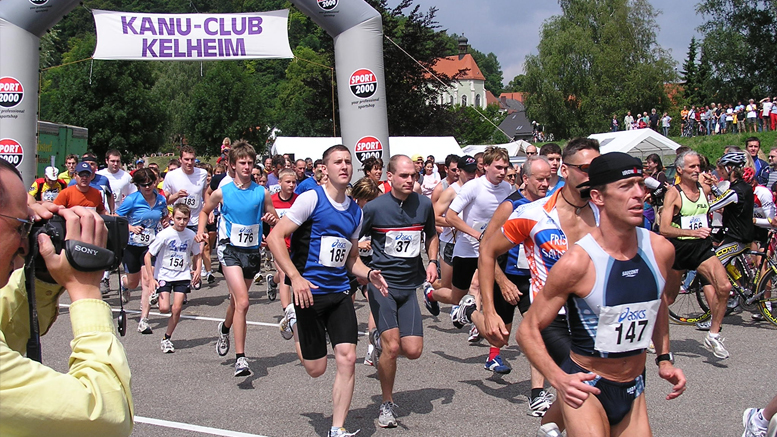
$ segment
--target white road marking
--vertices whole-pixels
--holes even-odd
[[[134,419],[135,423],[142,423],[164,427],[189,431],[219,436],[232,437],[267,437],[261,435],[245,433],[215,428],[170,421],[144,417],[135,415]]]
[[[201,316],[193,316],[181,314],[180,318],[184,319],[202,320],[207,321],[222,322],[226,319]],[[246,324],[251,325],[273,327],[278,328],[280,323],[270,323],[262,322],[246,321]],[[150,315],[165,317],[170,317],[170,314],[164,314],[157,312],[149,312]],[[136,314],[140,314],[142,311],[125,309],[125,313]],[[62,308],[69,308],[70,304],[58,304]],[[112,312],[119,312],[121,309],[112,307]],[[366,336],[368,332],[358,332],[358,335]]]

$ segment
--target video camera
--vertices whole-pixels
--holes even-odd
[[[49,220],[42,220],[34,224],[30,233],[30,248],[37,247],[37,236],[42,233],[49,236],[58,255],[64,247],[68,261],[75,270],[88,272],[117,269],[121,264],[124,251],[129,241],[128,220],[124,217],[101,215],[108,232],[107,244],[105,248],[73,240],[66,240],[66,221],[60,216],[56,215]],[[39,253],[35,251],[35,262],[39,269],[45,267],[45,263]]]

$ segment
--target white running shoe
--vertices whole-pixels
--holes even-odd
[[[148,322],[148,318],[141,318],[139,322],[138,327],[137,329],[139,333],[144,334],[152,334],[153,332]]]
[[[175,352],[174,346],[173,345],[170,339],[165,339],[164,337],[161,341],[161,349],[163,353],[171,353]]]
[[[286,310],[283,318],[279,324],[279,329],[282,336],[285,340],[290,340],[293,336],[293,327],[296,323],[296,314],[293,305],[289,305]]]
[[[397,426],[396,414],[395,412],[396,404],[390,401],[385,401],[380,406],[380,410],[378,420],[378,425],[383,428],[393,428]]]
[[[218,337],[216,345],[217,353],[220,356],[225,356],[228,352],[230,348],[229,334],[227,332],[226,334],[222,332],[222,328],[225,322],[220,322],[217,329],[218,333]]]
[[[749,408],[744,411],[742,420],[745,428],[744,432],[741,437],[766,437],[767,433],[767,428],[759,425],[756,420],[758,414],[760,410],[755,408]]]
[[[704,344],[705,348],[713,352],[714,356],[720,359],[725,359],[729,357],[729,352],[725,348],[723,344],[724,338],[720,337],[712,338],[709,335],[705,337]]]
[[[234,376],[237,377],[243,376],[247,376],[252,375],[246,358],[245,357],[241,357],[236,359]]]
[[[469,332],[468,341],[470,343],[477,343],[481,341],[482,339],[476,326],[473,325],[470,330]]]

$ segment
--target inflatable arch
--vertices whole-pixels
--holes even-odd
[[[320,26],[334,39],[340,121],[343,142],[351,151],[354,157],[354,180],[357,176],[361,161],[372,156],[389,158],[389,139],[384,75],[382,19],[379,13],[362,0],[292,0],[293,4]],[[36,171],[39,70],[39,55],[40,37],[63,17],[79,4],[79,0],[15,0],[0,3],[0,120],[0,156],[17,166],[28,186],[34,180]]]

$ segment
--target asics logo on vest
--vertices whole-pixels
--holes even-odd
[[[646,310],[644,309],[635,311],[631,311],[629,307],[626,307],[621,313],[618,318],[618,323],[619,323],[625,320],[632,321],[641,320],[646,319]]]

